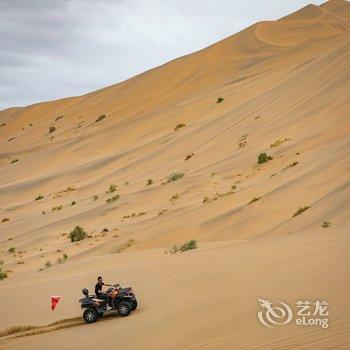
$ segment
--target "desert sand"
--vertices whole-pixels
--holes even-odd
[[[350,226],[349,145],[350,119],[350,2],[332,0],[320,6],[310,5],[279,20],[258,23],[201,51],[182,57],[123,82],[85,95],[3,110],[0,114],[0,259],[8,277],[0,282],[0,349],[111,349],[116,347],[134,349],[349,349]],[[139,308],[127,318],[107,318],[90,325],[83,324],[79,302],[82,287],[93,288],[96,278],[101,273],[106,281],[134,287],[140,303]],[[294,323],[266,329],[258,320],[257,314],[261,309],[258,298],[295,304],[298,300],[325,300],[329,302],[330,326],[326,330],[316,326],[298,326]],[[193,239],[199,243],[195,250],[170,254],[168,248]],[[70,242],[68,234],[77,225],[82,226],[90,237],[75,243]],[[62,299],[54,313],[50,308],[50,295],[61,295]],[[9,334],[6,330],[14,326],[38,326],[33,329]],[[273,158],[261,164],[257,163],[260,152]]]

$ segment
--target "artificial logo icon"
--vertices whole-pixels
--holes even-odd
[[[257,298],[263,310],[258,312],[258,318],[261,323],[265,326],[271,328],[277,325],[283,325],[288,323],[292,320],[293,314],[292,309],[286,303],[279,301],[279,306],[275,306],[268,300]]]

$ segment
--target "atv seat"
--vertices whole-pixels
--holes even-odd
[[[101,302],[99,303],[104,302],[106,301],[102,299],[100,299],[93,297],[92,300],[97,302]]]

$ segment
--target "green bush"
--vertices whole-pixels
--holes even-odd
[[[292,139],[290,138],[286,138],[284,139],[275,141],[275,142],[270,145],[270,148],[276,147],[287,141],[289,141]]]
[[[195,249],[197,248],[197,241],[195,240],[191,240],[181,245],[175,245],[170,248],[169,247],[169,252],[173,254],[177,253],[178,252],[182,252]]]
[[[302,214],[302,213],[312,207],[310,206],[305,206],[303,207],[299,207],[299,208],[293,215],[293,217],[295,217]]]
[[[220,97],[217,99],[217,103],[222,103],[224,100],[224,98]]]
[[[170,175],[166,178],[166,181],[162,183],[163,185],[167,183],[173,182],[184,177],[185,174],[183,173],[178,172],[174,173]]]
[[[49,133],[51,133],[55,131],[56,129],[56,127],[52,126],[50,126],[49,129]]]
[[[258,164],[261,164],[273,159],[274,158],[270,156],[265,153],[260,153],[258,157]]]
[[[152,179],[148,179],[147,182],[146,186],[147,185],[148,186],[153,184],[153,180]]]
[[[14,247],[10,247],[8,250],[9,253],[14,253],[16,248]]]
[[[2,280],[8,277],[7,272],[3,271],[2,270],[0,267],[0,280]]]
[[[87,234],[81,226],[77,225],[69,234],[69,239],[70,237],[71,242],[76,242],[85,239],[87,236]]]
[[[40,200],[44,198],[44,196],[40,194],[41,195],[38,195],[35,199],[35,201]]]
[[[47,268],[51,267],[51,262],[49,261],[48,260],[45,264],[45,265]]]

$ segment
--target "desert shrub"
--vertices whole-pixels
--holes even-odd
[[[153,184],[153,180],[152,179],[148,179],[146,185],[148,186]]]
[[[261,197],[253,197],[248,204],[249,206],[252,202],[253,203],[261,199]]]
[[[41,195],[38,195],[35,199],[35,201],[40,200],[44,198],[44,196],[40,194]]]
[[[194,153],[190,153],[192,154],[187,154],[185,158],[185,162],[186,161],[188,160],[194,156]]]
[[[260,153],[258,157],[258,164],[261,164],[273,159],[274,158],[270,156],[265,153]]]
[[[332,223],[329,221],[325,221],[322,223],[322,227],[325,228],[331,227]]]
[[[177,194],[173,195],[170,199],[170,201],[173,201],[178,199],[179,198],[179,194]]]
[[[302,214],[302,213],[312,207],[310,206],[305,206],[303,207],[299,207],[299,208],[293,215],[293,217],[295,217]]]
[[[1,127],[5,127],[6,125],[6,123],[2,123],[0,126]]]
[[[45,263],[45,267],[49,268],[50,266],[51,268],[51,263],[52,262],[48,261]]]
[[[2,280],[8,277],[7,272],[2,270],[0,267],[0,280]]]
[[[282,140],[278,140],[271,144],[270,147],[271,148],[276,147],[287,141],[288,141],[292,140],[290,138],[286,138]]]
[[[159,211],[157,215],[159,216],[164,214],[164,213],[168,211],[168,209],[163,209]]]
[[[4,261],[2,260],[0,260],[0,266],[4,264]]]
[[[294,161],[294,162],[290,164],[281,170],[284,171],[299,164],[299,162],[298,161]]]
[[[128,215],[124,215],[123,218],[124,219],[136,218],[140,216],[146,215],[146,212],[141,211],[138,213],[134,212],[134,213]]]
[[[113,184],[112,183],[109,187],[109,188],[108,192],[111,193],[115,192],[117,189],[117,185]]]
[[[106,118],[106,116],[104,115],[100,115],[95,121],[95,123],[99,122]]]
[[[11,165],[12,164],[16,162],[18,162],[18,159],[12,159],[11,161]]]
[[[182,252],[195,249],[197,248],[197,241],[195,240],[191,240],[181,245],[175,245],[170,248],[169,247],[169,252],[173,254],[177,253],[178,252]]]
[[[100,197],[98,195],[94,195],[93,198],[94,202],[95,201]]]
[[[222,103],[224,100],[224,98],[220,97],[218,97],[217,100],[216,104],[217,103]]]
[[[63,255],[63,259],[66,260],[68,259],[68,256],[65,252]]]
[[[77,225],[69,234],[69,239],[70,237],[71,242],[76,242],[85,239],[87,236],[87,234],[81,226]]]
[[[63,205],[59,205],[61,206],[56,206],[52,208],[52,211],[58,211],[62,209],[63,207]]]
[[[118,200],[120,197],[121,196],[117,195],[115,196],[114,196],[111,198],[106,199],[106,203],[107,203],[109,204],[114,202]]]
[[[207,196],[205,196],[202,201],[202,203],[207,203],[211,201],[211,199]]]
[[[76,204],[75,200],[74,202],[73,200],[71,203],[72,206]]]
[[[126,243],[122,244],[118,250],[116,251],[119,253],[120,253],[124,250],[136,244],[137,242],[137,241],[133,239],[129,239]]]
[[[49,133],[51,133],[55,131],[56,129],[56,127],[52,126],[50,126],[49,129]]]
[[[167,183],[173,182],[177,180],[182,178],[185,174],[180,172],[175,172],[177,173],[173,173],[166,178],[166,181],[162,183],[163,185]]]
[[[76,190],[76,188],[70,186],[66,188],[63,192],[71,192]]]
[[[192,250],[197,248],[197,241],[195,240],[191,240],[187,242],[182,245],[181,250],[182,251]]]
[[[10,219],[8,218],[3,218],[1,221],[2,223],[10,221]]]
[[[186,126],[186,124],[182,123],[178,124],[177,124],[174,129],[174,131],[176,131]]]
[[[61,115],[57,117],[56,116],[55,121],[57,121],[64,117],[65,116]]]
[[[14,247],[10,247],[8,250],[9,253],[14,253],[16,248]]]

